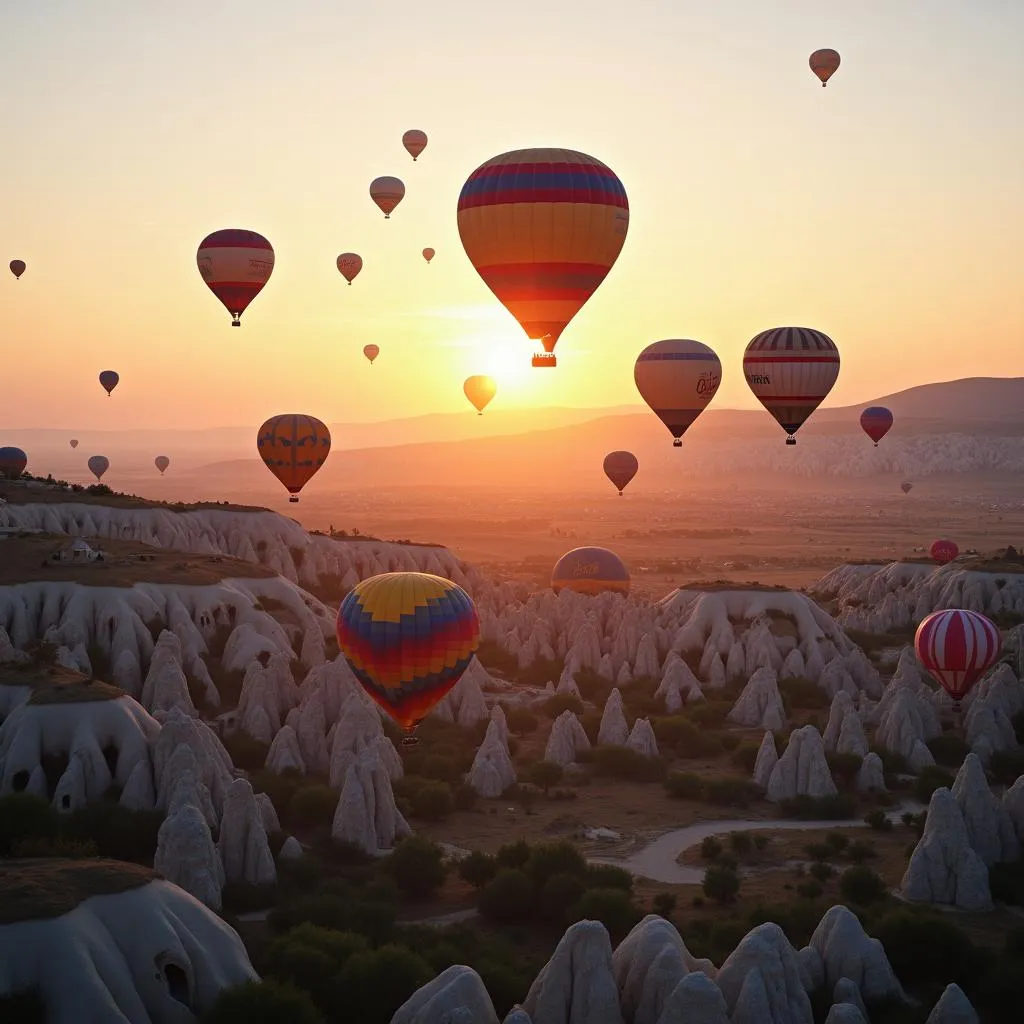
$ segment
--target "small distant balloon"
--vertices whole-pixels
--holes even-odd
[[[364,346],[363,351],[364,356],[367,358],[372,365],[374,361],[378,356],[380,352],[379,346],[371,343]]]
[[[71,439],[69,443],[72,449],[76,449],[80,442],[76,439]]]
[[[627,594],[630,588],[630,575],[621,559],[612,551],[599,547],[581,547],[569,551],[560,558],[552,571],[551,585],[556,593],[567,589],[592,596],[605,591]]]
[[[403,135],[402,140],[403,145],[412,157],[415,162],[426,147],[428,143],[428,137],[424,131],[416,129],[406,131]]]
[[[105,456],[99,455],[94,455],[89,458],[87,465],[90,471],[96,478],[99,482],[109,467],[109,461]]]
[[[809,59],[810,69],[821,82],[824,89],[828,81],[839,67],[841,60],[839,53],[835,50],[830,48],[823,48],[813,52]]]
[[[390,214],[402,200],[405,194],[405,187],[403,182],[395,176],[381,176],[372,181],[369,190],[371,198],[384,214],[386,219],[390,219]]]
[[[356,253],[347,252],[339,255],[336,261],[337,268],[341,275],[345,278],[350,286],[354,279],[360,272],[363,266],[362,258]]]
[[[99,375],[99,381],[107,393],[109,398],[114,388],[118,385],[119,379],[119,375],[116,371],[110,370],[104,370]]]
[[[884,407],[869,407],[860,414],[860,426],[877,447],[879,442],[892,427],[894,420],[892,412]]]
[[[240,317],[268,281],[273,271],[275,258],[274,251],[269,241],[259,233],[243,229],[223,229],[210,234],[200,243],[197,253],[197,265],[203,280],[231,315],[234,328],[240,326]]]
[[[9,267],[16,279],[20,279],[21,275],[26,271],[26,263],[19,259],[15,259],[10,262]]]
[[[933,559],[941,565],[948,564],[957,558],[959,554],[959,549],[957,544],[951,540],[943,539],[938,539],[930,546],[930,554]]]
[[[422,256],[429,265],[435,254],[435,249],[428,247],[422,250]]]
[[[0,447],[0,475],[10,480],[16,480],[20,478],[27,466],[27,455],[23,450],[17,447],[11,446],[7,447]]]
[[[903,481],[900,486],[904,494],[908,494],[913,488],[913,483],[909,481]]]
[[[645,348],[638,356],[634,366],[634,380],[643,399],[668,428],[674,439],[673,446],[682,447],[681,438],[713,398],[720,384],[722,371],[720,359],[712,349],[700,342],[687,339],[669,339],[655,342]]]
[[[166,456],[161,455],[156,457],[154,460],[154,464],[159,471],[162,476],[170,464],[170,459]]]
[[[495,396],[497,388],[496,383],[491,377],[484,375],[474,375],[467,378],[464,384],[464,393],[473,406],[477,409],[478,415],[482,415],[484,409]]]
[[[315,417],[302,414],[283,414],[269,418],[259,429],[257,443],[259,455],[270,470],[289,491],[289,502],[298,503],[298,495],[304,486],[321,468],[329,455],[331,444],[330,432],[325,424]]]
[[[624,489],[635,476],[639,468],[638,459],[629,451],[614,451],[605,456],[603,463],[604,473],[617,489],[621,497]]]

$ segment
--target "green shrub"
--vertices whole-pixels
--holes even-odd
[[[536,889],[541,890],[548,879],[556,874],[567,873],[582,876],[587,867],[585,858],[576,846],[566,841],[533,845],[524,869]]]
[[[949,768],[958,769],[966,756],[970,751],[970,747],[961,736],[948,732],[927,741],[926,745],[938,764]]]
[[[652,908],[654,913],[666,919],[670,919],[676,907],[677,902],[677,898],[675,894],[670,892],[659,892],[653,897],[652,904]]]
[[[386,945],[371,952],[357,953],[349,958],[340,972],[338,990],[335,996],[336,1005],[343,1015],[334,1019],[364,1022],[389,1021],[399,1007],[418,989],[432,979],[434,973],[424,959],[406,948],[396,945]]]
[[[719,903],[723,904],[732,902],[738,893],[740,886],[740,881],[736,871],[728,867],[718,865],[709,867],[706,871],[702,886],[705,895]]]
[[[985,959],[964,931],[938,914],[901,908],[884,915],[870,929],[871,934],[882,942],[888,959],[896,974],[904,985],[912,986],[940,978],[945,982],[969,983],[980,970]]]
[[[724,777],[705,779],[703,794],[705,801],[712,804],[744,808],[762,797],[763,792],[759,786],[751,780],[740,777]]]
[[[572,712],[578,716],[582,715],[584,711],[584,706],[581,699],[571,694],[555,694],[546,700],[542,706],[543,713],[552,720],[567,710]]]
[[[809,900],[816,900],[821,896],[824,890],[821,884],[816,881],[807,881],[798,884],[795,891],[801,898]]]
[[[909,765],[905,758],[900,754],[881,747],[870,747],[871,751],[877,754],[882,761],[883,771],[886,775],[905,774],[910,774],[911,770]]]
[[[315,783],[296,789],[288,803],[286,820],[297,828],[310,828],[331,823],[339,801],[339,794],[326,785]]]
[[[712,758],[722,754],[722,745],[719,737],[716,733],[700,728],[686,716],[679,715],[667,717],[656,717],[650,720],[661,751],[672,750],[679,758]]]
[[[1019,859],[1015,862],[1009,863],[995,863],[989,870],[989,879],[992,898],[998,902],[1014,906],[1024,906],[1024,859]]]
[[[866,860],[877,856],[877,852],[874,846],[870,841],[858,839],[850,842],[846,849],[846,857],[855,864],[859,864]]]
[[[536,898],[533,885],[525,872],[517,868],[501,868],[493,879],[482,888],[478,902],[479,911],[485,919],[500,925],[512,925],[525,923],[529,920],[536,908]]]
[[[840,879],[840,889],[844,899],[862,906],[882,900],[887,896],[887,890],[884,881],[875,871],[865,865],[856,865],[845,870]]]
[[[690,773],[671,772],[665,779],[665,786],[671,796],[678,799],[701,800],[703,795],[703,781],[700,776]]]
[[[832,775],[839,789],[844,790],[850,790],[854,788],[863,759],[858,754],[833,752],[827,755],[827,761]]]
[[[60,818],[56,811],[46,799],[27,793],[16,793],[0,799],[0,856],[7,857],[12,855],[12,849],[25,841],[56,841],[60,828]]]
[[[452,813],[455,807],[455,801],[451,787],[448,783],[434,779],[428,779],[419,787],[411,798],[410,803],[411,813],[416,817],[429,821],[435,821],[443,819]]]
[[[828,708],[831,702],[827,693],[813,681],[801,678],[778,679],[778,689],[787,713],[791,713],[795,709],[802,709],[811,710]]]
[[[834,796],[815,798],[801,795],[789,800],[785,800],[780,803],[780,809],[785,816],[803,820],[841,820],[850,819],[856,814],[856,800],[851,794],[841,793]]]
[[[702,840],[701,847],[701,855],[702,859],[710,861],[715,861],[722,852],[723,846],[716,836],[711,835],[706,837]]]
[[[557,785],[561,780],[564,774],[563,766],[555,762],[541,760],[528,765],[524,775],[524,780],[539,788],[548,796],[551,787]]]
[[[538,905],[545,919],[551,923],[563,927],[571,923],[568,919],[571,911],[582,897],[587,888],[586,884],[579,874],[567,872],[560,872],[549,877],[543,884]]]
[[[158,811],[134,811],[115,803],[105,801],[91,804],[62,818],[61,827],[62,836],[71,840],[95,842],[99,856],[151,866],[156,850],[158,832],[165,813]]]
[[[271,979],[260,981],[252,981],[221,991],[210,1010],[202,1018],[203,1024],[323,1024],[324,1018],[307,993],[288,985],[283,985]]]
[[[223,744],[236,768],[242,769],[250,772],[257,772],[263,769],[269,749],[269,745],[254,739],[241,729],[223,738]]]
[[[833,876],[834,872],[834,868],[829,864],[823,861],[818,861],[811,864],[809,870],[812,877],[817,881],[823,883]]]
[[[584,879],[588,888],[617,889],[632,893],[633,877],[629,871],[614,865],[588,863],[584,873]]]
[[[812,860],[819,861],[826,861],[834,852],[833,847],[827,842],[814,842],[805,845],[804,850]]]
[[[849,837],[844,834],[836,832],[829,832],[825,838],[825,842],[830,848],[833,853],[837,855],[843,853],[849,845]]]
[[[393,876],[400,890],[411,898],[422,898],[430,895],[443,884],[447,873],[443,852],[439,846],[427,838],[419,836],[410,836],[401,841],[384,863],[387,871]]]
[[[942,787],[952,787],[954,780],[954,775],[947,770],[937,765],[929,765],[921,769],[914,783],[914,796],[922,803],[927,804],[935,790]]]
[[[1001,750],[993,753],[988,766],[988,770],[996,784],[1010,786],[1018,778],[1024,774],[1024,750]]]
[[[521,737],[533,732],[539,727],[539,718],[528,709],[518,706],[510,706],[505,708],[506,721],[510,732]]]
[[[874,808],[864,816],[864,820],[867,825],[874,830],[879,831],[892,831],[893,827],[892,821],[888,819],[884,811],[880,808]]]
[[[730,756],[731,762],[745,773],[749,775],[753,773],[759,749],[759,744],[745,742],[738,745],[732,752]]]
[[[726,723],[728,714],[733,705],[733,701],[708,700],[689,705],[686,710],[686,715],[699,729],[708,730],[722,727]]]
[[[497,874],[498,866],[495,858],[480,851],[473,851],[459,862],[458,867],[459,876],[477,889],[481,889]]]
[[[741,857],[749,853],[753,847],[753,840],[749,833],[741,831],[730,832],[728,837],[731,848],[736,855]]]
[[[760,832],[755,832],[752,837],[752,841],[755,849],[760,852],[764,850],[771,842],[771,837]]]
[[[521,839],[509,844],[506,844],[499,848],[495,858],[499,868],[509,867],[516,868],[523,868],[529,859],[532,851],[530,845],[526,840]]]
[[[304,923],[272,941],[265,951],[261,961],[262,973],[310,994],[319,1008],[326,1011],[330,1008],[333,977],[344,965],[351,956],[369,950],[366,938],[351,932],[341,932]]]
[[[623,780],[643,782],[656,782],[665,779],[665,763],[659,758],[647,758],[631,748],[616,746],[596,746],[592,751],[594,768],[597,775]]]
[[[617,944],[641,918],[641,913],[633,903],[630,895],[619,889],[609,889],[593,888],[584,892],[573,912],[574,918],[596,920],[604,924],[611,936],[613,944]]]

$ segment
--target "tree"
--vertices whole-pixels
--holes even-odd
[[[308,994],[288,985],[284,985],[272,980],[250,982],[222,991],[209,1011],[202,1018],[203,1024],[323,1024],[324,1019]]]
[[[887,891],[884,881],[874,870],[864,865],[857,865],[846,869],[840,879],[840,889],[843,897],[851,902],[863,905],[881,900],[885,898]]]
[[[554,762],[542,760],[529,765],[525,780],[543,790],[545,796],[547,796],[551,787],[558,784],[562,779],[564,771],[562,766]]]
[[[443,850],[426,837],[411,836],[399,843],[385,863],[403,893],[414,898],[421,898],[430,895],[443,884],[447,873]]]
[[[657,893],[654,897],[652,903],[653,912],[663,918],[670,919],[675,909],[677,902],[677,898],[675,894],[667,891]]]
[[[613,943],[624,937],[640,918],[640,912],[633,903],[630,895],[619,889],[589,889],[582,896],[576,906],[574,913],[575,919],[588,919],[600,921],[608,930],[612,937]]]
[[[506,709],[506,720],[509,730],[517,736],[523,736],[534,731],[540,725],[537,716],[524,707],[513,706]]]
[[[446,782],[433,779],[429,779],[418,788],[411,799],[412,813],[416,816],[428,821],[436,821],[444,818],[451,814],[454,809],[455,803],[454,796],[450,785]]]
[[[481,914],[487,919],[497,924],[520,924],[529,920],[535,908],[536,900],[533,886],[525,872],[516,868],[502,868],[481,892],[478,905]]]
[[[733,901],[739,892],[740,884],[739,877],[734,869],[722,866],[713,866],[706,869],[703,885],[704,894],[722,904]]]
[[[315,783],[298,788],[288,801],[287,819],[299,828],[311,828],[319,825],[328,824],[332,821],[338,802],[338,794],[328,786]]]
[[[414,992],[432,979],[435,973],[424,959],[405,947],[394,945],[386,945],[374,951],[359,953],[352,956],[341,970],[334,1001],[339,1015],[334,1019],[365,1022],[389,1021],[397,1010]]]
[[[473,851],[459,862],[458,871],[460,877],[479,890],[493,879],[497,872],[498,866],[494,857],[480,851]]]

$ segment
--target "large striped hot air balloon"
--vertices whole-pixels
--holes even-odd
[[[263,461],[289,492],[289,502],[298,503],[298,495],[304,486],[319,470],[327,459],[332,444],[328,427],[316,417],[303,414],[282,414],[270,418],[259,429],[257,441],[258,452]]]
[[[554,348],[566,327],[606,277],[623,247],[628,227],[629,213],[626,191],[617,176],[599,160],[574,150],[546,148],[512,151],[490,159],[475,170],[465,182],[458,200],[458,229],[467,256],[488,287],[516,319],[530,339],[541,341],[545,352],[533,357],[533,366],[556,366]]]
[[[478,410],[478,415],[482,415],[484,409],[495,396],[497,389],[496,383],[490,376],[482,375],[474,375],[467,378],[464,383],[464,393],[469,401]]]
[[[915,650],[922,665],[954,700],[954,707],[958,710],[960,702],[978,680],[998,660],[1001,649],[1000,631],[990,619],[976,612],[960,609],[950,609],[933,612],[921,622],[915,634]]]
[[[479,621],[473,602],[465,591],[450,580],[421,572],[391,572],[372,577],[357,584],[342,601],[337,618],[337,637],[340,648],[355,675],[370,697],[399,724],[408,736],[403,742],[415,742],[409,735],[462,676],[479,644]]]
[[[426,147],[428,143],[428,137],[424,131],[416,129],[406,131],[403,135],[402,142],[404,147],[411,156],[415,162]]]
[[[109,397],[119,382],[119,375],[116,371],[110,370],[103,370],[98,377],[99,381]]]
[[[707,346],[697,341],[680,339],[669,339],[656,342],[646,347],[637,358],[634,368],[634,379],[639,392],[649,406],[668,428],[674,438],[673,445],[679,448],[682,444],[681,437],[716,394],[721,378],[721,364],[717,355]]]
[[[809,59],[809,67],[824,87],[840,65],[841,60],[840,55],[836,50],[829,48],[823,48],[813,52]]]
[[[787,432],[786,445],[795,445],[794,435],[829,393],[838,377],[840,365],[839,351],[833,341],[821,331],[802,327],[778,327],[758,333],[747,345],[743,360],[744,372],[750,389],[765,408]]]
[[[99,482],[108,469],[110,464],[108,458],[102,455],[95,455],[88,458],[87,465],[89,470],[96,478]]]
[[[869,407],[862,411],[859,422],[864,431],[877,447],[879,442],[890,429],[894,421],[892,412],[884,407]]]
[[[624,489],[635,476],[639,468],[639,464],[635,455],[627,451],[615,451],[606,455],[603,461],[603,469],[605,474],[617,489],[621,497]]]
[[[604,548],[587,546],[574,549],[566,553],[557,562],[552,572],[551,585],[556,593],[568,589],[582,594],[593,595],[606,591],[627,594],[630,588],[630,575],[621,559],[614,553]]]
[[[9,269],[18,281],[26,269],[26,265],[24,261],[19,259],[10,260]]]
[[[370,197],[385,215],[385,219],[390,219],[390,214],[404,198],[405,192],[404,183],[396,177],[390,176],[381,176],[372,181],[369,188]]]
[[[943,539],[934,541],[930,548],[930,554],[933,559],[941,565],[948,564],[957,558],[960,550],[954,541]]]
[[[23,450],[17,447],[0,447],[0,476],[10,480],[19,479],[26,469],[27,463],[27,455]]]
[[[233,326],[240,327],[240,317],[268,281],[274,269],[274,251],[269,241],[257,232],[241,229],[223,229],[210,234],[200,243],[197,253],[197,265],[205,283],[230,313]]]

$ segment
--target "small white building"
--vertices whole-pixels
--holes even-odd
[[[71,542],[53,554],[52,560],[58,562],[69,562],[78,564],[91,563],[101,559],[100,552],[94,550],[83,538],[74,538]]]

